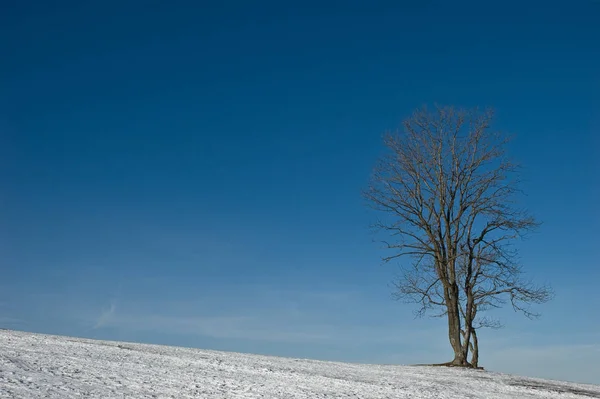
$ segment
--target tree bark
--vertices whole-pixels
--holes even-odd
[[[468,284],[465,289],[467,295],[467,299],[465,308],[463,316],[464,316],[464,331],[462,331],[463,343],[463,348],[464,358],[468,360],[469,349],[473,350],[473,347],[471,343],[472,334],[474,333],[473,322],[476,312],[476,307],[474,304],[473,294],[472,290]]]
[[[478,341],[477,337],[476,330],[472,330],[472,356],[471,363],[472,367],[477,368],[478,368]]]
[[[467,359],[465,358],[461,340],[461,327],[458,296],[458,287],[456,283],[449,285],[447,290],[448,292],[447,296],[448,326],[449,341],[454,352],[454,358],[451,363],[454,366],[467,366],[468,364]]]

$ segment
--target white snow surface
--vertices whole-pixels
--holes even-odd
[[[600,386],[535,379],[483,371],[438,367],[353,364],[284,358],[163,346],[102,341],[0,330],[0,398],[265,398],[473,398],[600,398]]]

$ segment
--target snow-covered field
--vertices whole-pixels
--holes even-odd
[[[600,386],[566,383],[478,371],[432,367],[365,365],[302,360],[162,346],[100,341],[0,330],[0,398],[7,398],[266,398],[525,398],[600,398]]]

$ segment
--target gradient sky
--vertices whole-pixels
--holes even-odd
[[[381,136],[424,103],[496,107],[496,128],[516,135],[510,151],[525,167],[525,204],[544,223],[540,231],[520,245],[523,262],[537,282],[553,284],[557,299],[539,308],[544,317],[532,322],[508,309],[495,312],[507,325],[502,331],[481,331],[481,364],[492,370],[600,384],[600,270],[598,256],[600,212],[600,2],[592,0],[460,2],[438,1],[335,2],[237,1],[3,1],[0,17],[0,327],[38,332],[346,361],[408,364],[451,360],[443,319],[413,319],[413,307],[392,301],[390,283],[398,268],[378,261],[384,254],[367,227],[374,217],[359,195],[382,148]]]

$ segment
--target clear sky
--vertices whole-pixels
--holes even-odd
[[[544,317],[532,322],[508,309],[495,313],[507,324],[503,330],[481,332],[481,365],[493,370],[600,384],[600,262],[598,258],[600,211],[600,2],[594,0],[554,1],[317,1],[21,1],[3,1],[0,16],[0,327],[48,333],[347,361],[408,364],[451,360],[443,319],[413,319],[411,306],[392,301],[390,283],[398,268],[378,261],[384,254],[367,227],[373,218],[360,195],[382,146],[381,136],[423,103],[496,107],[496,127],[516,136],[510,151],[525,167],[526,206],[544,223],[539,232],[520,245],[523,262],[537,282],[553,284],[557,299],[539,308]]]

